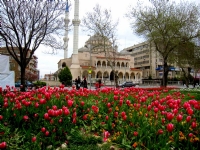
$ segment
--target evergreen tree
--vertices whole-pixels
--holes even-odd
[[[67,66],[59,72],[58,77],[60,82],[66,86],[68,85],[72,85],[72,75],[68,67]]]

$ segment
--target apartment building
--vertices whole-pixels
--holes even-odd
[[[142,70],[142,77],[143,79],[147,79],[151,78],[154,79],[158,79],[162,78],[163,74],[163,61],[162,57],[160,57],[159,53],[156,51],[155,46],[151,43],[147,41],[139,44],[134,45],[130,47],[128,47],[119,52],[125,55],[131,55],[134,59],[134,66],[137,70],[138,69]],[[170,68],[168,75],[169,78],[173,78],[179,76],[180,74],[180,68],[171,64],[169,70]]]
[[[37,56],[33,55],[33,56],[26,68],[26,80],[33,81],[39,80],[39,70],[37,68],[38,64],[38,60]],[[17,62],[11,57],[13,56],[10,56],[6,48],[7,47],[2,47],[4,48],[0,48],[0,54],[7,55],[9,56],[10,66],[10,71],[14,71],[15,73],[15,82],[19,80],[20,80],[21,76],[21,69]],[[17,48],[14,49],[17,51]],[[18,54],[19,56],[21,55],[19,54]]]

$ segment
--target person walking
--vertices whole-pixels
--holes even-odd
[[[79,90],[80,88],[81,80],[79,76],[78,77],[76,81],[75,79],[76,85],[76,89]]]
[[[89,88],[87,86],[87,82],[86,77],[84,77],[83,82],[83,88]]]
[[[101,79],[98,80],[99,86],[100,89],[101,87]]]

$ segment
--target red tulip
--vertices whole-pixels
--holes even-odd
[[[151,105],[148,105],[147,110],[150,111],[151,109]]]
[[[111,113],[112,112],[112,108],[109,108],[108,111],[108,113]]]
[[[55,113],[53,109],[50,109],[47,111],[49,116],[54,116]]]
[[[165,118],[162,118],[162,124],[166,123],[165,122]]]
[[[124,122],[127,118],[126,114],[124,117],[123,115],[123,117]]]
[[[1,114],[0,117],[0,121],[3,120],[3,116]]]
[[[76,122],[76,118],[73,118],[72,123],[75,124],[76,124],[77,120]]]
[[[52,118],[50,121],[50,124],[53,124],[54,122],[54,120]]]
[[[92,104],[92,109],[94,113],[98,113],[99,112],[99,108],[97,106],[93,105]]]
[[[130,100],[126,100],[126,103],[129,107],[131,103],[131,101]]]
[[[66,116],[70,114],[70,112],[68,108],[67,107],[64,111],[64,115],[66,115]]]
[[[61,122],[63,121],[61,117],[58,121],[59,123],[63,123]]]
[[[118,100],[118,96],[114,95],[114,100]]]
[[[196,128],[197,127],[197,123],[193,121],[191,125],[192,128]]]
[[[174,114],[170,112],[168,112],[166,117],[168,117],[166,118],[170,121],[174,118]]]
[[[48,113],[45,113],[44,115],[44,119],[49,120],[49,116]]]
[[[69,100],[67,101],[68,107],[72,107],[73,103],[73,101],[71,100]]]
[[[85,102],[84,104],[84,101],[81,101],[80,105],[81,103],[81,106],[84,106]]]
[[[157,133],[158,134],[163,134],[163,130],[161,129],[159,129]]]
[[[8,102],[4,102],[3,107],[6,108],[8,107]]]
[[[76,118],[77,117],[77,113],[75,111],[72,116],[72,118]]]
[[[170,122],[167,126],[167,128],[168,132],[172,132],[174,128],[174,125],[171,123]]]
[[[107,117],[104,119],[108,120],[109,118],[109,116],[105,116]]]
[[[41,104],[45,104],[46,102],[46,100],[44,99],[40,99],[39,102]]]
[[[52,108],[53,110],[57,110],[57,106],[55,105],[53,105]]]
[[[174,108],[176,109],[173,109],[173,113],[176,114],[178,113],[178,109]]]
[[[119,93],[119,91],[115,90],[114,93],[114,95],[118,95]]]
[[[193,109],[192,108],[188,108],[187,111],[188,115],[191,115],[189,116],[193,115]]]
[[[138,136],[138,132],[136,131],[134,131],[133,135],[136,136]]]
[[[110,108],[111,107],[111,103],[107,103],[107,107]]]
[[[23,119],[26,121],[30,118],[26,115],[22,117],[24,118]]]
[[[124,112],[125,111],[121,112],[121,116],[123,117],[127,114]]]
[[[32,137],[32,142],[35,142],[36,141],[36,137],[34,137],[36,136]]]
[[[177,121],[180,122],[182,121],[183,117],[180,113],[178,116],[177,114]]]
[[[123,102],[123,100],[119,100],[119,106],[122,106]]]
[[[189,136],[191,139],[193,137],[193,133],[189,133],[188,137]]]
[[[160,110],[156,107],[154,109],[155,114],[156,113]]]
[[[47,130],[46,129],[45,127],[42,127],[41,130],[43,133]]]
[[[37,101],[35,104],[35,108],[38,108],[39,107],[39,103]]]
[[[7,145],[6,146],[6,142],[2,142],[1,144],[0,142],[0,149],[5,149]]]
[[[186,118],[186,122],[190,122],[191,120],[191,116],[187,116]]]
[[[45,136],[49,136],[50,132],[49,134],[49,131],[46,131],[45,134]]]
[[[83,120],[87,120],[87,116],[89,115],[86,114],[83,116]]]
[[[114,112],[114,117],[117,118],[118,116],[118,112]]]
[[[69,95],[66,95],[65,98],[65,100],[68,100],[69,99]]]

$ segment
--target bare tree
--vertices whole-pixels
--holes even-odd
[[[151,5],[145,6],[140,2],[136,7],[132,7],[130,11],[126,15],[129,19],[131,23],[131,28],[139,35],[143,35],[144,37],[155,45],[156,51],[158,51],[163,60],[163,75],[162,82],[161,86],[167,87],[167,80],[169,69],[169,63],[168,65],[169,60],[173,55],[174,51],[177,51],[177,47],[181,44],[183,39],[187,42],[191,41],[195,38],[200,36],[200,21],[199,23],[200,10],[198,6],[194,3],[184,2],[176,3],[175,1],[157,0],[150,0]]]
[[[0,33],[0,37],[1,37],[10,55],[14,58],[21,68],[21,83],[25,86],[25,69],[32,57],[35,52],[41,44],[45,45],[50,47],[51,51],[48,53],[56,53],[56,50],[64,48],[62,43],[58,38],[60,36],[64,33],[64,22],[61,16],[64,15],[65,9],[65,3],[58,1],[52,1],[48,0],[44,1],[36,1],[26,0],[28,1],[20,0],[0,0],[2,21]],[[22,90],[25,90],[24,86]]]
[[[117,77],[117,72],[115,69],[115,62],[117,57],[119,57],[119,53],[117,51],[117,37],[116,33],[117,29],[118,21],[114,22],[111,15],[111,11],[107,9],[102,9],[98,4],[93,8],[93,12],[88,12],[83,19],[82,22],[84,29],[84,31],[88,32],[97,37],[98,37],[97,40],[99,42],[93,43],[91,45],[91,50],[98,49],[98,53],[104,53],[105,56],[108,63],[111,68],[113,73],[114,73],[114,80],[116,84],[116,86],[118,86]]]

